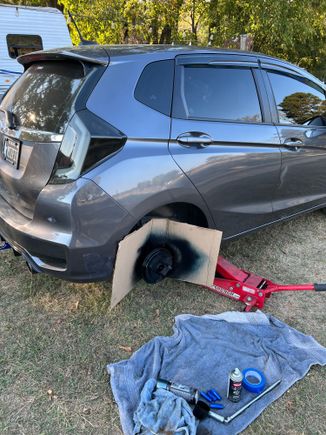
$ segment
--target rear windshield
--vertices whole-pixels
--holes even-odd
[[[22,127],[34,130],[50,132],[61,134],[64,132],[66,125],[72,114],[72,107],[74,98],[79,88],[84,77],[84,70],[82,64],[78,62],[60,61],[50,61],[32,64],[23,75],[19,78],[6,95],[1,103],[1,107],[13,113],[17,124]]]

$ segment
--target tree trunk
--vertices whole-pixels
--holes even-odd
[[[191,17],[191,30],[193,35],[193,39],[196,43],[197,41],[197,33],[196,16],[196,0],[192,0]]]
[[[172,30],[170,25],[165,25],[162,31],[159,43],[162,44],[171,44]]]
[[[151,24],[152,33],[151,42],[154,44],[158,44],[158,37],[159,39],[158,32],[158,24],[157,19],[154,19]]]
[[[62,13],[64,8],[63,5],[59,4],[58,1],[58,0],[48,0],[47,3],[48,6],[51,7],[59,9]]]

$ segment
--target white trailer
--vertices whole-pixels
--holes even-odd
[[[36,7],[16,6],[0,4],[0,102],[5,92],[20,75],[23,71],[23,67],[18,63],[16,59],[19,55],[38,50],[55,48],[71,46],[72,44],[67,25],[64,15],[58,9],[46,7]]]

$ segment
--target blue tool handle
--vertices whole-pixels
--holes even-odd
[[[210,403],[212,402],[212,400],[210,396],[209,395],[202,391],[200,391],[200,395],[207,401]]]
[[[210,398],[212,402],[215,402],[216,400],[215,394],[211,391],[213,390],[208,390],[206,393]]]
[[[213,409],[223,409],[224,407],[224,405],[215,403],[214,404],[210,404],[210,408]]]
[[[219,393],[214,389],[209,390],[213,393],[217,401],[218,400],[222,400],[221,395],[220,397]]]

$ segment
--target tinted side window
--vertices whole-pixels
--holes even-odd
[[[280,124],[292,124],[311,125],[326,126],[326,107],[325,96],[321,89],[306,79],[295,78],[281,73],[268,72],[269,79],[273,90],[278,112]]]
[[[181,109],[180,113],[185,112],[181,117],[192,119],[227,120],[245,122],[261,122],[262,118],[261,111],[254,78],[251,70],[243,68],[235,68],[195,65],[184,65],[181,81],[181,92],[179,105]]]
[[[158,111],[170,116],[172,97],[174,66],[174,60],[165,60],[163,61],[159,61],[148,64],[144,69],[138,81],[135,91],[135,98],[144,104]]]
[[[38,35],[14,34],[8,34],[6,40],[7,38],[7,44],[9,56],[14,59],[21,55],[31,52],[41,50],[43,49],[42,38]]]

